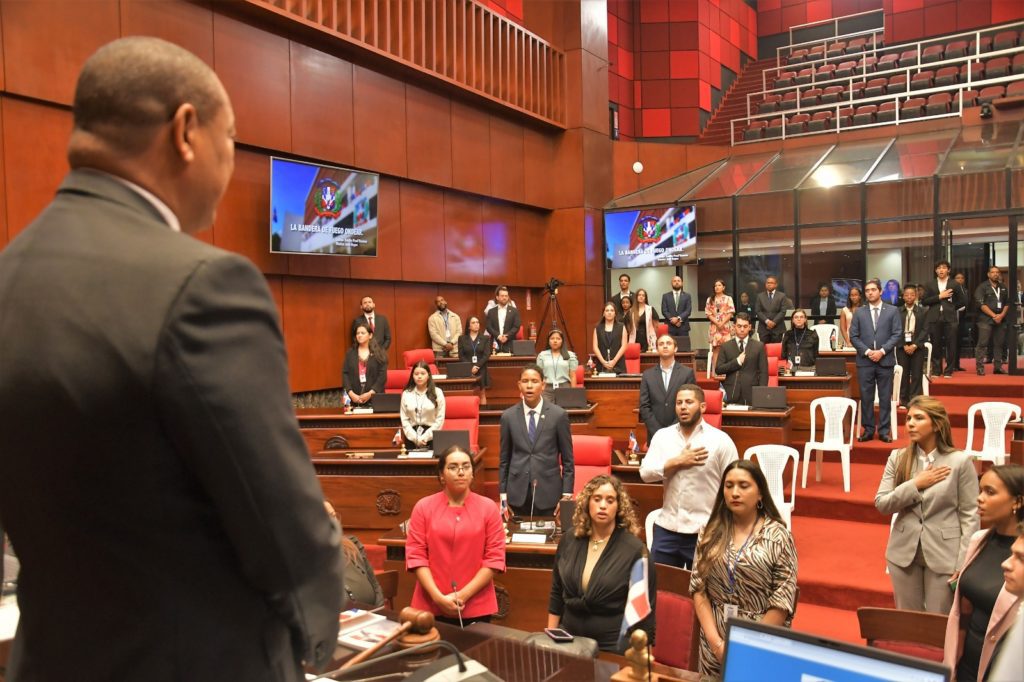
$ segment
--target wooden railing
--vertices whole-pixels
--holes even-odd
[[[247,4],[266,8],[349,43],[363,48],[554,126],[565,128],[565,54],[537,36],[472,0],[244,0]]]

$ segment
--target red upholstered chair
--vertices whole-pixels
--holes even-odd
[[[585,366],[585,360],[584,363],[578,365],[576,372],[576,383],[577,387],[583,387],[584,383],[586,369]]]
[[[499,482],[495,480],[496,481],[486,481],[484,484],[484,496],[497,502],[500,502]]]
[[[445,419],[441,430],[468,430],[471,449],[475,452],[479,450],[478,443],[480,400],[479,396],[450,396],[445,399]]]
[[[524,340],[525,338],[524,333],[524,329],[525,325],[521,324],[515,338],[518,340]]]
[[[979,105],[992,102],[994,100],[1005,96],[1005,88],[1001,85],[987,87],[981,90],[977,98],[977,101]]]
[[[574,483],[574,495],[579,493],[583,488],[594,476],[611,473],[612,447],[613,443],[612,438],[607,436],[573,435],[572,437],[575,472]]]
[[[640,374],[640,356],[641,352],[639,343],[629,343],[626,347],[624,355],[626,367],[626,372],[630,374]]]
[[[385,387],[385,393],[393,394],[402,392],[407,385],[410,374],[410,370],[406,369],[388,369]]]
[[[659,337],[668,334],[668,323],[658,323],[657,328],[657,333]]]
[[[431,374],[437,374],[438,372],[435,362],[435,356],[432,349],[427,348],[425,349],[418,349],[408,350],[403,352],[403,361],[406,369],[411,369],[415,363],[421,360],[427,363],[430,367]]]
[[[722,420],[723,395],[721,390],[704,390],[705,396],[706,407],[703,418],[707,423],[717,428],[721,428]]]
[[[862,607],[857,609],[861,637],[865,639],[867,646],[887,650],[914,657],[941,662],[943,658],[943,652],[947,619],[945,615],[923,612],[875,607]]]
[[[929,116],[941,115],[949,112],[951,107],[952,97],[947,91],[943,93],[937,93],[928,97],[926,107],[926,114]]]
[[[692,670],[698,664],[699,650],[699,625],[693,600],[688,594],[678,594],[674,592],[658,590],[656,595],[657,621],[659,629],[664,628],[661,632],[666,633],[671,632],[671,637],[665,636],[657,638],[653,651],[654,658],[659,663],[685,670]]]
[[[765,345],[765,349],[767,357],[770,358],[774,357],[779,358],[781,357],[782,349],[782,343],[771,343]]]
[[[778,386],[778,372],[780,363],[784,362],[778,357],[769,356],[767,359],[768,363],[768,386]]]
[[[763,129],[767,126],[767,122],[762,120],[757,120],[750,123],[743,132],[743,140],[751,140],[760,139],[763,133]]]

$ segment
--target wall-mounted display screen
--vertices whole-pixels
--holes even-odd
[[[691,205],[681,206],[672,205],[659,207],[611,212],[605,212],[604,219],[607,268],[633,268],[677,265],[696,259],[697,235],[695,217],[695,207]]]

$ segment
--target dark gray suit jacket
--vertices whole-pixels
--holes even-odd
[[[776,289],[771,299],[766,291],[759,293],[756,300],[755,309],[758,322],[757,329],[759,336],[763,338],[769,330],[765,324],[768,319],[773,320],[776,326],[771,332],[780,337],[786,331],[785,320],[788,298],[784,293]]]
[[[764,344],[757,340],[748,337],[746,341],[744,364],[740,365],[737,359],[740,353],[737,338],[731,339],[721,346],[715,370],[717,374],[726,376],[722,383],[727,395],[727,402],[748,405],[752,402],[752,386],[766,386],[768,382],[768,364]]]
[[[678,420],[675,411],[675,401],[679,388],[684,385],[696,383],[695,374],[691,368],[677,362],[674,366],[670,378],[667,392],[664,385],[660,363],[643,371],[640,389],[639,410],[640,420],[646,425],[648,443],[652,439],[657,430],[676,424]]]
[[[374,322],[373,337],[383,350],[387,351],[390,347],[392,341],[390,327],[389,323],[386,317],[378,312],[374,311]],[[351,322],[350,333],[350,342],[355,346],[355,334],[357,326],[361,324],[369,326],[367,320],[365,313],[361,313]]]
[[[286,358],[277,312],[262,275],[245,259],[171,230],[148,201],[107,175],[75,170],[67,176],[51,205],[0,254],[0,517],[23,562],[18,594],[22,613],[8,671],[11,680],[59,679],[72,663],[85,679],[302,680],[299,658],[322,666],[334,651],[341,594],[341,558],[337,527],[325,516],[321,493],[290,402]]]
[[[534,443],[529,438],[523,400],[504,411],[501,417],[500,428],[499,492],[507,494],[508,503],[513,506],[523,506],[533,480],[537,480],[535,503],[537,509],[552,509],[563,494],[572,494],[574,487],[574,468],[573,449],[568,413],[550,400],[544,400]]]

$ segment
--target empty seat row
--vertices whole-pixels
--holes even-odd
[[[837,65],[827,64],[815,69],[810,67],[796,71],[782,71],[769,88],[777,89],[814,83],[823,86],[833,79],[843,79],[858,75],[890,70],[908,65],[899,60],[893,55],[887,55],[880,58],[865,57],[858,61],[847,61]],[[966,81],[967,69],[971,68],[971,79],[994,78],[1024,73],[1024,52],[1010,57],[995,57],[985,61],[970,62],[970,67],[966,64],[945,66],[938,69],[938,73],[961,73],[960,81]],[[937,74],[929,70],[933,78]],[[888,56],[894,57],[887,61]]]
[[[873,37],[856,37],[848,41],[840,40],[832,43],[812,46],[811,48],[799,48],[791,52],[785,59],[785,63],[794,64],[831,57],[862,52],[873,45]]]

